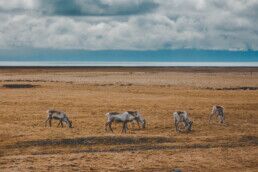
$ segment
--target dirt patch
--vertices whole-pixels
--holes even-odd
[[[239,140],[239,142],[244,142],[251,143],[257,145],[258,145],[258,137],[254,136],[242,136]]]
[[[175,139],[164,137],[129,137],[109,136],[100,136],[96,137],[92,136],[94,137],[74,138],[70,139],[52,140],[40,140],[32,141],[18,142],[14,145],[8,146],[9,148],[20,147],[40,146],[51,146],[56,145],[54,146],[61,145],[89,145],[87,146],[94,145],[103,145],[101,144],[110,145],[117,145],[136,144],[145,144],[150,143],[155,144],[173,142],[174,140]]]
[[[105,149],[97,149],[99,148],[93,149],[83,149],[74,151],[74,153],[89,153],[108,152],[113,152],[117,153],[126,152],[130,151],[128,152],[151,151],[155,151],[174,150],[182,150],[201,149],[220,148],[235,148],[249,146],[257,146],[257,143],[247,142],[249,141],[244,141],[242,142],[234,142],[214,143],[206,143],[192,144],[188,144],[184,145],[182,142],[182,145],[168,145],[168,146],[160,144],[162,143],[162,142],[159,144],[149,144],[147,145],[143,143],[139,144],[134,144],[127,146],[123,145]],[[40,154],[42,153],[41,151]]]
[[[9,149],[39,147],[52,146],[50,147],[67,146],[77,146],[99,146],[104,144],[106,146],[112,146],[110,147],[104,147],[98,148],[96,147],[92,149],[91,147],[81,147],[78,151],[78,149],[74,150],[70,150],[71,152],[76,153],[87,153],[110,152],[114,152],[119,153],[123,152],[146,151],[153,151],[174,150],[178,149],[182,150],[197,149],[223,148],[234,148],[250,146],[258,146],[258,138],[255,136],[243,136],[239,139],[234,141],[230,141],[226,140],[219,143],[215,141],[208,143],[203,143],[187,144],[184,142],[177,141],[173,138],[163,137],[135,137],[103,136],[92,136],[94,137],[74,138],[70,139],[52,140],[37,140],[33,141],[17,142],[16,144],[10,145],[5,148]],[[55,154],[58,152],[39,151],[33,153],[34,155],[47,154]],[[176,145],[170,145],[174,143]]]
[[[25,88],[31,88],[38,87],[38,85],[26,84],[5,84],[1,87],[14,89]]]
[[[222,88],[214,88],[208,87],[205,89],[214,90],[258,90],[258,87],[236,87]]]

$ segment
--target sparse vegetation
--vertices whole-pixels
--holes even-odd
[[[6,88],[10,88],[14,89],[21,88],[31,88],[36,87],[36,85],[28,84],[3,84],[3,87]]]
[[[258,90],[230,90],[204,89],[208,87],[219,88],[258,87],[258,71],[252,70],[252,77],[247,76],[243,70],[237,71],[235,69],[224,71],[218,69],[207,72],[203,70],[194,74],[189,71],[174,71],[170,69],[145,71],[141,69],[104,69],[82,69],[61,69],[57,70],[51,69],[39,70],[35,69],[11,70],[0,71],[0,84],[27,84],[25,80],[30,80],[30,85],[41,85],[36,89],[8,89],[0,86],[0,169],[4,171],[60,171],[65,170],[69,171],[83,169],[87,171],[133,171],[219,171],[257,171],[258,132]],[[112,111],[124,112],[129,110],[137,110],[143,115],[147,122],[146,129],[139,129],[130,125],[128,134],[121,134],[121,124],[114,125],[114,133],[105,132],[104,126],[106,121],[105,113]],[[46,111],[51,108],[67,112],[73,123],[74,129],[57,127],[58,122],[53,122],[51,128],[43,126],[47,116]],[[172,113],[179,110],[185,110],[189,113],[193,122],[193,131],[189,133],[176,133]],[[212,106],[216,104],[223,105],[226,115],[225,124],[220,124],[214,119],[209,126],[208,121]],[[161,85],[170,85],[165,88]]]

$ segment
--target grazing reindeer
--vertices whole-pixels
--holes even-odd
[[[212,111],[209,117],[209,124],[211,120],[211,119],[215,114],[218,119],[219,117],[220,123],[223,123],[225,118],[224,109],[224,107],[217,105],[216,105],[212,107]]]
[[[48,117],[46,121],[45,122],[45,126],[47,126],[47,122],[49,122],[49,126],[51,127],[51,123],[53,119],[55,120],[59,120],[59,122],[58,126],[60,126],[61,125],[63,129],[63,122],[65,122],[68,126],[69,128],[73,128],[72,123],[64,112],[62,112],[54,110],[48,110],[47,113],[48,113]]]
[[[176,130],[178,132],[180,131],[178,126],[180,122],[183,122],[186,130],[189,131],[193,130],[192,129],[192,125],[193,123],[189,118],[187,112],[183,111],[184,112],[178,111],[176,112],[174,112],[173,114]]]
[[[112,126],[111,128],[113,122],[116,122],[123,123],[122,132],[122,133],[124,132],[126,133],[127,128],[128,130],[127,123],[130,122],[135,121],[141,123],[143,128],[145,127],[145,120],[140,116],[139,112],[135,111],[129,111],[122,113],[114,112],[110,112],[106,114],[107,118],[107,121],[105,125],[105,129],[107,132],[107,126],[109,126],[109,129],[113,132]]]

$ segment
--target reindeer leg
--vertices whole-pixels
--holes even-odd
[[[61,122],[61,120],[59,120],[59,122],[57,126],[58,128],[60,126]]]
[[[63,127],[63,122],[61,121],[60,121],[62,129]]]
[[[179,132],[178,125],[180,123],[176,122],[175,121],[176,132]]]
[[[223,113],[222,119],[222,123],[224,123],[225,119],[225,115]]]
[[[105,131],[107,131],[107,127],[109,124],[109,122],[106,122],[105,127]]]
[[[113,133],[113,130],[111,126],[112,124],[112,122],[109,122],[109,127],[112,133]]]
[[[45,128],[47,125],[47,121],[48,123],[49,117],[45,122]]]
[[[122,130],[121,134],[122,133],[125,131],[126,126],[125,122],[123,122]]]
[[[224,117],[223,116],[219,116],[220,120],[220,123],[223,123],[224,121]]]
[[[125,125],[124,126],[125,122],[124,124],[123,122],[122,129],[121,133],[123,133]]]
[[[122,133],[123,131],[123,129],[125,134],[127,131],[127,122],[124,122],[123,124],[123,128]]]
[[[185,119],[183,121],[184,125],[184,131],[188,130],[189,126],[189,124]]]
[[[124,127],[125,125],[124,130],[126,134],[128,127],[127,126],[127,122],[125,122]]]
[[[137,119],[137,123],[140,130],[141,127],[139,121]]]
[[[49,119],[49,125],[51,128],[52,119]]]

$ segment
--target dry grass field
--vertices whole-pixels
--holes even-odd
[[[107,68],[1,68],[0,73],[0,171],[160,171],[214,171],[258,171],[258,89],[258,68]],[[128,110],[135,110],[140,111],[147,121],[147,127],[143,130],[130,125],[128,134],[121,134],[121,124],[114,124],[114,133],[104,131],[104,125],[106,121],[105,113],[112,111],[124,112]],[[57,127],[58,122],[54,122],[52,127],[45,127],[44,122],[47,116],[46,111],[52,108],[67,112],[74,125],[72,129],[66,127],[62,128]],[[193,122],[193,131],[189,133],[176,133],[172,118],[172,112],[178,110],[184,110],[188,111]],[[214,104],[225,106],[226,120],[225,124],[219,124],[215,118],[209,126],[208,121],[208,116]],[[6,84],[32,84],[32,88],[5,88]],[[251,87],[252,91],[245,87]]]

